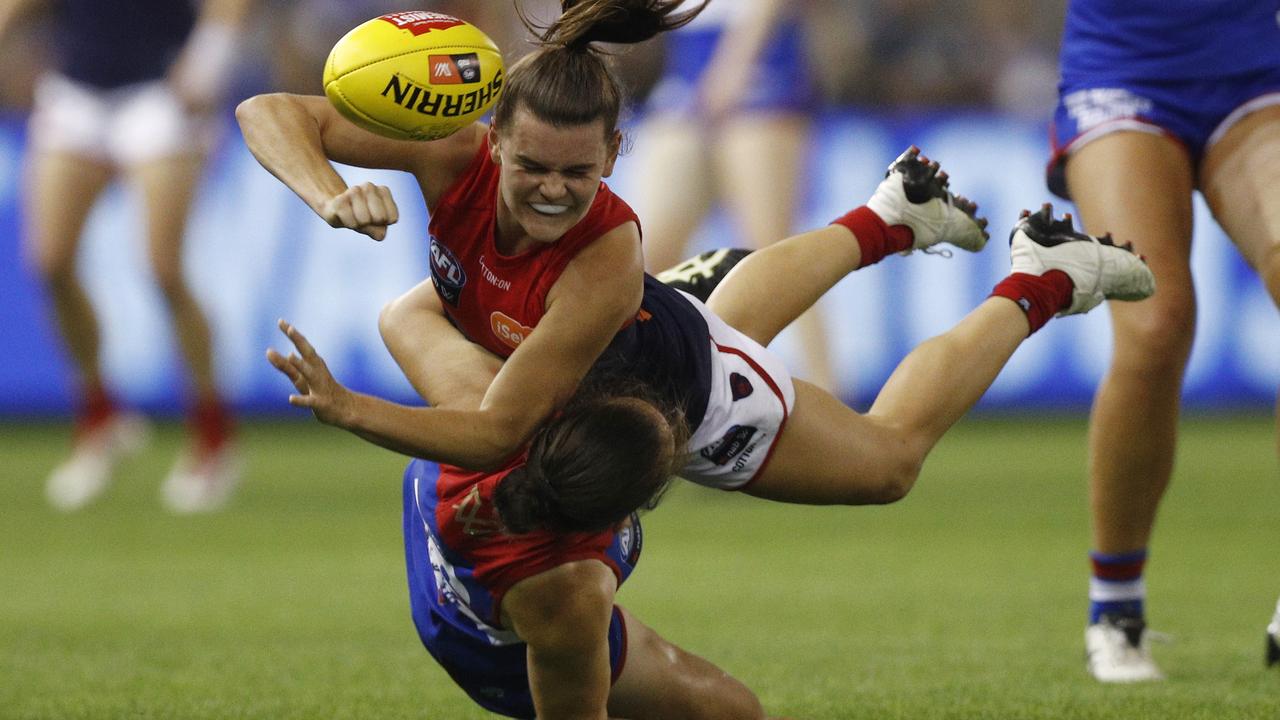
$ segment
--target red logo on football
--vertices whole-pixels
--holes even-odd
[[[409,30],[413,35],[418,36],[434,30],[442,30],[465,24],[462,20],[439,13],[427,11],[405,11],[385,15],[378,18],[392,24],[401,29]]]

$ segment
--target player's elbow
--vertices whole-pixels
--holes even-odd
[[[394,299],[385,304],[378,315],[378,329],[385,346],[391,349],[395,344],[395,340],[403,330],[406,317],[409,313],[403,296]]]
[[[238,123],[242,130],[251,127],[256,119],[260,117],[264,112],[265,108],[270,102],[270,95],[256,95],[240,102],[235,109],[235,116]]]

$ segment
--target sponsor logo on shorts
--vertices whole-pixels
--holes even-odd
[[[380,95],[400,106],[430,117],[453,118],[471,113],[487,106],[499,94],[503,81],[503,73],[499,70],[488,84],[470,92],[461,94],[433,92],[427,88],[399,73],[391,75]],[[431,82],[443,85],[471,82],[479,82],[479,67],[478,62],[474,69],[476,80],[470,81],[459,71],[460,80],[440,82],[432,78]],[[432,65],[428,67],[434,76],[437,67]]]
[[[753,386],[749,379],[738,373],[735,372],[730,374],[730,386],[733,401],[738,401],[751,395],[754,390]]]
[[[429,55],[428,62],[431,72],[431,81],[432,85],[453,84],[473,84],[481,82],[481,71],[479,58],[476,53],[447,55]]]
[[[717,465],[723,466],[745,451],[750,451],[753,447],[750,442],[758,430],[755,426],[734,425],[721,438],[712,445],[702,449],[700,453],[703,458]]]
[[[495,336],[510,348],[515,349],[532,332],[532,328],[524,325],[507,315],[499,311],[495,311],[490,315],[491,329]]]
[[[1115,120],[1140,117],[1149,113],[1153,107],[1152,101],[1137,95],[1123,88],[1092,88],[1068,93],[1062,100],[1069,115],[1076,123],[1078,132],[1082,133],[1102,124]]]
[[[456,307],[459,302],[460,294],[467,281],[466,274],[461,264],[449,248],[438,241],[433,235],[430,239],[430,266],[433,282],[442,298],[451,305]]]
[[[379,18],[401,29],[406,30],[417,36],[436,30],[443,30],[465,24],[462,20],[440,13],[428,11],[405,11],[384,15]]]

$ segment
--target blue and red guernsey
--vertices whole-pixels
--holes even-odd
[[[503,357],[508,357],[544,315],[547,294],[570,261],[583,249],[604,234],[628,222],[639,222],[633,210],[602,183],[586,216],[557,241],[539,244],[515,256],[500,255],[495,244],[499,167],[490,159],[486,145],[482,143],[468,169],[443,195],[432,210],[429,224],[431,273],[435,287],[451,319],[470,340]]]
[[[518,636],[501,626],[501,601],[507,590],[520,581],[569,562],[596,559],[611,568],[621,584],[632,572],[641,551],[641,529],[636,516],[617,530],[592,533],[554,533],[542,530],[514,536],[503,531],[492,502],[495,487],[516,465],[515,461],[503,470],[489,474],[469,472],[414,459],[405,472],[405,528],[410,578],[411,607],[421,632],[442,622],[461,632],[493,646],[520,643]]]

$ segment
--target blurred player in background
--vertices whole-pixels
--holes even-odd
[[[1054,120],[1054,155],[1049,178],[1051,190],[1076,202],[1088,233],[1112,232],[1118,242],[1132,242],[1156,274],[1158,291],[1150,302],[1110,306],[1115,344],[1111,366],[1095,398],[1090,431],[1090,463],[1093,542],[1089,624],[1085,635],[1089,672],[1104,683],[1162,679],[1146,641],[1143,571],[1158,505],[1172,475],[1182,381],[1194,337],[1196,302],[1190,267],[1194,191],[1199,190],[1222,228],[1280,305],[1280,47],[1280,2],[1240,0],[1206,3],[1195,0],[1072,0],[1068,7],[1061,54],[1060,99]]]
[[[646,151],[638,156],[640,185],[637,208],[646,229],[645,260],[649,272],[661,272],[684,259],[688,244],[718,198],[726,205],[740,236],[756,249],[791,234],[799,198],[799,180],[807,159],[812,111],[818,97],[802,21],[805,2],[777,0],[713,0],[693,23],[665,37],[665,70],[649,97],[643,125],[638,129]],[[797,321],[809,380],[829,391],[837,386],[821,311],[816,307]]]
[[[107,386],[101,369],[99,326],[91,300],[77,276],[76,263],[85,219],[103,190],[119,175],[141,196],[149,262],[166,305],[194,390],[189,413],[191,440],[163,484],[163,501],[176,512],[209,511],[224,505],[240,474],[232,443],[233,423],[215,382],[210,326],[183,275],[182,250],[186,219],[219,123],[215,116],[235,63],[238,36],[252,0],[208,0],[198,7],[183,0],[59,0],[60,67],[40,80],[31,117],[25,211],[28,256],[48,291],[56,323],[76,374],[78,415],[71,457],[50,474],[47,497],[56,508],[72,511],[94,500],[105,490],[121,457],[143,445],[148,428],[141,417],[122,409]],[[1,0],[0,23],[9,23],[31,0]]]

